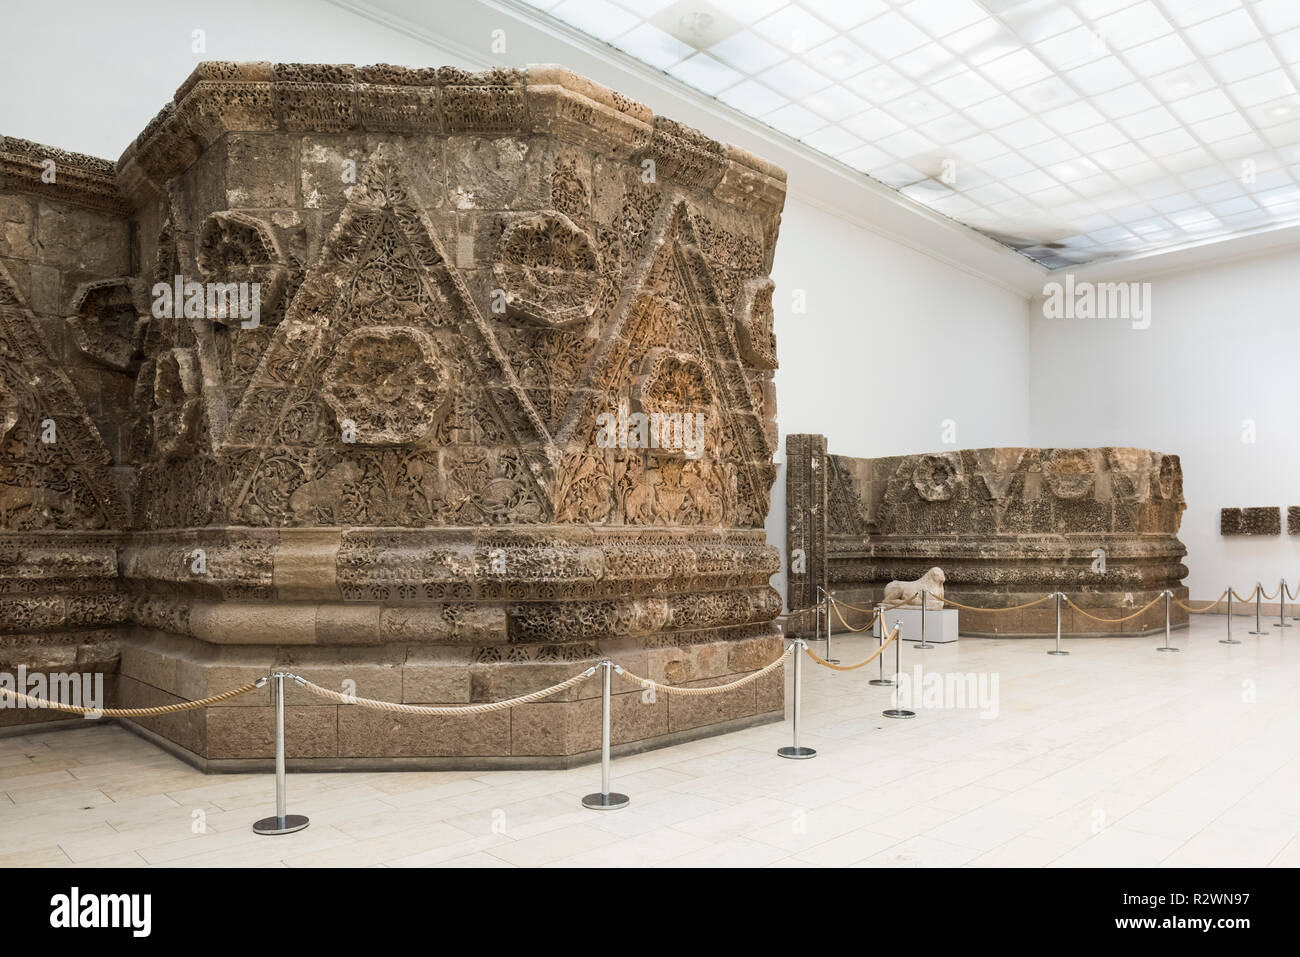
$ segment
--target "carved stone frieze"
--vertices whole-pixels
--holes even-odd
[[[803,608],[815,600],[815,586],[822,583],[843,600],[864,606],[880,599],[889,581],[916,579],[934,565],[944,569],[946,594],[963,604],[994,609],[1033,601],[1059,589],[1099,618],[1124,618],[1169,588],[1185,599],[1185,546],[1176,538],[1184,505],[1179,457],[1133,448],[1068,449],[992,448],[870,459],[830,455],[821,471],[810,467],[824,457],[822,436],[789,436],[788,441],[787,514],[790,549],[809,549],[815,560],[810,572],[790,575],[789,604]],[[1055,633],[1054,602],[1011,613],[960,611],[963,634],[1032,635]],[[1062,624],[1064,634],[1139,633],[1164,628],[1164,607],[1160,603],[1130,622],[1108,627],[1065,608]],[[1186,624],[1186,613],[1174,605],[1170,613],[1175,626]],[[817,510],[825,502],[825,521]]]
[[[60,663],[81,633],[97,636],[79,661],[114,662],[120,704],[151,704],[213,693],[281,663],[325,679],[357,679],[359,693],[392,700],[459,703],[525,694],[609,653],[654,678],[697,683],[755,671],[780,653],[775,551],[764,543],[776,431],[770,266],[786,187],[782,171],[557,66],[470,72],[454,68],[212,62],[200,64],[115,164],[53,150],[61,186],[45,190],[38,174],[45,147],[0,139],[0,198],[12,204],[14,240],[0,259],[0,603],[20,636],[0,646],[16,657],[55,635]],[[408,758],[563,764],[593,752],[592,686],[504,717],[420,724],[418,733],[390,733],[366,715],[312,701],[304,704],[305,738],[290,734],[289,755],[350,764]],[[695,699],[638,708],[640,690],[628,686],[621,740],[641,746],[781,717],[783,686],[778,673],[702,708]],[[266,702],[246,700],[183,721],[147,718],[139,723],[198,763],[261,759]],[[58,547],[67,571],[39,589],[5,565]],[[89,577],[72,574],[107,549],[114,559]],[[43,247],[25,227],[41,208]]]

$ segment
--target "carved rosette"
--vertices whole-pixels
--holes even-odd
[[[80,284],[74,294],[71,305],[72,314],[66,319],[78,349],[91,360],[110,369],[122,372],[134,372],[138,367],[147,312],[139,281],[128,276]]]
[[[289,263],[273,230],[261,220],[240,211],[222,211],[210,215],[202,227],[196,251],[199,269],[209,283],[257,284],[260,310],[265,314],[270,315],[281,300],[290,276]],[[237,310],[211,313],[208,318],[223,325],[239,325],[243,320]]]
[[[590,319],[595,309],[599,277],[599,257],[592,238],[561,212],[546,211],[515,221],[502,236],[493,275],[504,296],[507,316],[547,328],[564,328]]]
[[[928,502],[946,501],[952,498],[961,480],[958,467],[948,455],[924,455],[916,464],[912,472],[912,484],[921,498]]]
[[[429,335],[412,328],[379,326],[354,331],[340,342],[336,356],[324,372],[322,394],[334,414],[342,432],[359,445],[394,446],[418,443],[426,437],[444,409],[451,392],[451,376],[437,355],[435,345]]]

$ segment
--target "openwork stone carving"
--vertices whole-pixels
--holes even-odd
[[[946,501],[952,498],[959,481],[958,470],[947,455],[927,455],[921,457],[912,471],[912,483],[921,498],[931,502]]]
[[[1179,457],[1131,448],[1071,449],[999,448],[870,459],[825,455],[822,436],[792,436],[788,438],[787,507],[790,547],[805,549],[809,564],[803,575],[790,574],[790,606],[803,608],[823,581],[842,599],[862,605],[881,599],[890,582],[916,579],[934,565],[943,568],[947,595],[968,605],[996,608],[1020,604],[1060,589],[1101,618],[1121,618],[1169,588],[1185,599],[1185,546],[1176,538],[1184,505]],[[961,611],[962,634],[1039,635],[1054,633],[1054,610],[1050,603],[1008,614]],[[1107,633],[1130,634],[1162,630],[1164,610],[1160,605]],[[1092,634],[1105,626],[1068,613],[1062,622],[1065,633]],[[1186,613],[1173,606],[1173,624],[1186,624]]]
[[[131,372],[138,368],[142,335],[147,310],[143,304],[139,281],[124,277],[80,284],[74,295],[71,306],[72,314],[67,320],[78,348],[91,360],[118,371]]]
[[[323,375],[322,395],[333,410],[342,430],[350,433],[350,440],[363,445],[400,445],[418,442],[426,436],[444,407],[452,388],[449,373],[438,358],[431,337],[415,329],[399,327],[374,327],[351,332],[339,345],[337,354]]]
[[[769,272],[786,188],[782,171],[556,66],[493,70],[225,62],[201,64],[116,164],[0,139],[8,250],[0,265],[0,376],[13,400],[0,393],[0,592],[29,602],[0,624],[0,667],[44,641],[113,672],[123,647],[117,704],[146,706],[225,689],[232,674],[264,674],[287,654],[305,675],[343,669],[364,695],[430,704],[494,700],[540,688],[613,651],[634,656],[654,679],[702,683],[754,672],[780,654],[775,553],[764,536],[777,431]],[[510,714],[392,723],[352,709],[307,705],[289,735],[289,756],[355,761],[570,763],[600,745],[590,688]],[[721,698],[634,701],[615,734],[639,745],[782,717],[783,684],[778,673]],[[192,720],[143,719],[138,723],[202,763],[268,759],[265,708],[247,700],[198,712]],[[129,288],[258,286],[259,323],[228,312],[134,309],[144,325],[132,325]],[[700,441],[682,449],[599,442],[601,416],[623,419],[703,415]],[[28,306],[85,284],[76,306]],[[41,161],[55,156],[59,186],[41,183]],[[39,442],[46,419],[57,425],[57,444]],[[39,203],[43,252],[32,242]]]
[[[273,230],[259,219],[238,211],[227,210],[209,215],[202,229],[196,251],[199,269],[209,282],[258,284],[259,308],[269,315],[273,314],[285,290],[290,274],[288,261]],[[209,316],[212,320],[227,325],[238,325],[243,318],[235,312],[227,311]]]
[[[767,369],[777,369],[777,361],[772,298],[775,288],[773,281],[767,277],[758,277],[745,282],[736,306],[736,334],[741,353],[747,362],[756,368]]]
[[[1281,511],[1279,507],[1248,507],[1246,508],[1221,508],[1221,535],[1266,535],[1281,535]]]
[[[192,450],[198,437],[201,395],[198,362],[192,351],[173,347],[155,359],[152,394],[154,405],[152,419],[156,445],[163,460],[168,461],[181,457]]]
[[[493,275],[504,293],[507,314],[524,321],[533,322],[548,328],[560,328],[590,319],[595,309],[599,274],[599,257],[592,239],[561,212],[548,211],[513,222],[502,237]]]

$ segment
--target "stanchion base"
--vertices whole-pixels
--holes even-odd
[[[1286,628],[1293,627],[1289,624],[1285,623],[1274,623],[1273,627]]]
[[[1231,645],[1238,645],[1242,643],[1238,640],[1229,638],[1230,639],[1221,639],[1219,643]]]
[[[1050,650],[1046,653],[1049,655],[1058,656],[1068,656],[1070,652],[1063,650]]]
[[[1156,650],[1160,652],[1178,652],[1181,650],[1177,647],[1165,646],[1159,646]]]
[[[582,805],[590,809],[605,810],[620,809],[628,806],[630,800],[627,795],[615,792],[611,792],[607,794],[603,793],[590,794],[582,798]]]
[[[873,679],[867,682],[868,684],[874,686],[888,686],[892,687],[895,683],[890,679]]]
[[[279,835],[297,832],[306,828],[309,823],[309,818],[303,815],[290,814],[282,818],[274,816],[259,820],[252,825],[253,832],[260,835]]]
[[[921,649],[919,650],[931,649],[935,647],[935,645],[928,643],[923,642],[917,644],[912,647],[915,649]]]
[[[1263,636],[1271,633],[1260,631],[1256,631],[1252,630],[1247,633],[1255,636]]]
[[[839,664],[841,663],[839,659],[827,658],[826,657],[825,661],[830,664]]]
[[[805,746],[786,746],[778,749],[777,753],[780,757],[799,760],[812,758],[817,754],[816,750]]]
[[[909,710],[899,709],[889,709],[882,712],[882,715],[890,718],[903,719],[912,718],[916,716],[915,712]]]

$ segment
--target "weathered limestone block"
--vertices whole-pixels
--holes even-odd
[[[994,448],[864,459],[825,454],[825,437],[802,435],[787,439],[789,543],[803,550],[804,574],[790,577],[789,606],[800,609],[816,602],[815,587],[825,580],[834,595],[863,607],[882,599],[889,581],[918,579],[934,565],[943,568],[945,595],[966,605],[1002,609],[1060,590],[1098,618],[1122,618],[1169,589],[1185,601],[1185,546],[1176,538],[1184,504],[1179,457],[1133,448],[1066,449]],[[1026,636],[1055,634],[1055,606],[1051,603],[1008,613],[961,611],[962,634]],[[1061,629],[1068,634],[1139,634],[1164,629],[1164,606],[1160,603],[1130,622],[1107,626],[1065,607]],[[1171,617],[1174,626],[1185,627],[1188,613],[1173,605]]]
[[[780,652],[775,551],[764,542],[776,428],[771,266],[785,192],[784,172],[555,65],[472,73],[453,68],[213,62],[200,64],[115,164],[19,141],[0,140],[0,601],[0,652],[48,643],[51,665],[121,660],[122,702],[150,704],[203,696],[280,666],[368,697],[429,704],[494,701],[556,683],[609,654],[659,681],[720,682],[761,668]],[[289,757],[318,766],[571,763],[598,746],[597,681],[519,711],[453,720],[360,712],[292,692]],[[620,684],[614,740],[635,749],[782,716],[779,681],[716,699],[645,702],[638,687]],[[237,768],[271,757],[265,691],[203,712],[132,723],[203,766]],[[30,556],[54,551],[67,572],[30,581]],[[73,636],[97,635],[103,653],[83,652]],[[47,418],[57,424],[57,442],[40,441]]]
[[[1249,507],[1245,508],[1221,508],[1221,518],[1220,531],[1222,535],[1280,535],[1282,530],[1281,525],[1281,511],[1279,507]],[[1291,528],[1296,529],[1289,509],[1287,518]]]

